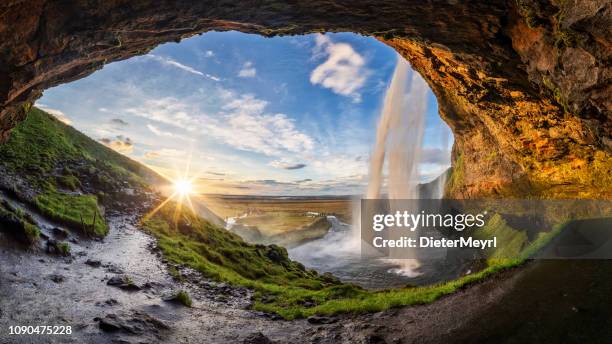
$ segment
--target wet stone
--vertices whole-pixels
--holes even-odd
[[[137,285],[136,285],[130,277],[126,275],[122,275],[118,276],[115,276],[111,278],[107,281],[107,285],[114,286],[124,290],[132,290],[136,291],[142,289]]]
[[[245,344],[271,344],[275,343],[275,342],[271,340],[263,334],[260,332],[255,332],[257,333],[252,333],[246,336],[243,341],[242,343]]]
[[[58,227],[54,227],[53,230],[53,232],[54,236],[60,239],[66,239],[69,235],[68,231],[62,228]]]
[[[47,277],[52,281],[56,283],[61,283],[65,281],[65,277],[62,275],[56,274],[52,274]]]
[[[88,259],[85,263],[85,264],[95,268],[100,267],[102,264],[100,260],[98,260]]]
[[[337,319],[335,318],[319,316],[314,315],[307,318],[307,321],[311,324],[317,325],[326,324],[331,324],[337,322]]]

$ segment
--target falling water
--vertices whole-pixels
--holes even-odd
[[[418,174],[417,168],[420,157],[424,127],[424,120],[427,108],[427,85],[418,73],[414,72],[403,58],[398,58],[398,62],[386,95],[382,112],[377,131],[377,137],[370,164],[370,177],[366,197],[370,199],[380,198],[383,181],[383,169],[386,152],[388,160],[388,181],[387,186],[389,199],[418,199]]]
[[[438,178],[439,183],[430,195],[419,195],[418,164],[421,158],[425,116],[427,108],[427,85],[418,73],[414,72],[406,61],[400,57],[387,92],[377,130],[377,136],[370,163],[370,177],[366,195],[367,199],[378,199],[384,196],[389,198],[390,209],[394,209],[394,200],[426,198],[437,198],[441,196],[444,182],[442,177]],[[369,252],[363,251],[360,229],[360,200],[354,200],[352,225],[341,223],[335,219],[329,219],[333,227],[326,236],[289,250],[291,257],[321,271],[330,271],[344,279],[358,284],[376,288],[385,288],[401,285],[407,281],[421,283],[442,279],[452,273],[431,264],[422,266],[414,259],[377,259],[377,253],[370,256]]]
[[[412,70],[407,62],[400,56],[387,93],[378,127],[376,141],[371,160],[369,184],[366,195],[368,199],[377,199],[381,197],[381,191],[383,187],[383,171],[385,154],[388,160],[387,194],[390,201],[390,213],[394,212],[394,200],[419,198],[418,189],[418,164],[420,160],[424,127],[424,120],[427,108],[427,85],[420,75]],[[395,273],[410,277],[419,276],[419,262],[415,259],[393,259],[393,263],[399,266],[390,271]]]

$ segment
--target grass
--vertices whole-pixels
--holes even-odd
[[[306,269],[302,264],[290,260],[285,249],[275,245],[252,245],[222,228],[217,227],[188,211],[176,212],[176,204],[170,202],[157,213],[142,220],[143,228],[157,238],[158,245],[169,262],[190,267],[213,279],[250,288],[254,291],[253,309],[276,313],[289,320],[317,314],[362,313],[409,305],[428,303],[501,271],[520,265],[554,236],[560,227],[539,237],[528,245],[502,223],[491,224],[491,232],[503,233],[516,242],[513,249],[521,252],[514,258],[502,258],[489,261],[489,267],[476,273],[449,282],[423,287],[412,287],[372,292],[353,285],[340,283],[333,276]],[[0,146],[0,163],[8,172],[28,179],[36,194],[31,202],[46,215],[97,236],[104,236],[108,230],[99,208],[99,200],[94,194],[112,187],[116,181],[136,187],[146,187],[145,181],[150,174],[144,167],[92,140],[37,109],[31,109],[27,119],[15,129],[8,143]],[[301,201],[266,202],[256,199],[242,199],[222,210],[238,215],[251,208],[264,209],[265,213],[284,213],[298,217],[306,211],[350,216],[350,201],[334,202],[330,201],[316,202]],[[2,208],[10,222],[20,228],[26,237],[37,237],[37,231],[25,215]],[[460,187],[463,182],[464,164],[459,156],[449,182],[451,187]],[[87,181],[98,185],[87,194],[83,176],[96,176]],[[57,245],[61,252],[68,255],[71,247],[64,242]],[[65,163],[73,161],[80,163],[67,168]],[[79,190],[77,192],[66,192],[60,188]]]
[[[453,164],[450,175],[446,182],[445,189],[445,193],[448,195],[453,195],[463,186],[464,182],[464,178],[465,168],[463,160],[463,155],[459,155]]]
[[[50,190],[35,197],[35,204],[42,213],[52,219],[63,223],[73,228],[77,228],[86,234],[97,237],[104,237],[108,232],[108,227],[98,207],[98,202],[96,196],[92,195],[73,195],[60,193],[56,191]]]
[[[348,199],[287,199],[236,197],[227,197],[212,195],[207,195],[202,198],[208,208],[219,216],[224,218],[231,217],[237,217],[247,213],[253,219],[257,216],[274,215],[281,215],[287,219],[287,221],[280,221],[269,228],[273,230],[277,229],[281,231],[298,227],[309,224],[313,219],[313,215],[307,213],[309,212],[317,213],[321,216],[330,215],[335,215],[345,222],[350,222],[352,214],[352,200]],[[248,222],[251,220],[248,217],[244,219],[246,225],[257,225]]]
[[[69,256],[71,253],[71,247],[69,243],[63,242],[61,242],[57,244],[57,248],[58,248],[61,255],[65,256]]]
[[[92,236],[103,237],[109,232],[99,207],[101,202],[108,202],[112,205],[112,197],[106,197],[106,191],[113,192],[125,187],[140,188],[146,187],[148,180],[159,181],[159,177],[142,165],[116,152],[59,121],[52,116],[37,108],[31,108],[25,121],[21,122],[11,133],[9,140],[0,146],[0,165],[5,172],[23,179],[30,191],[25,193],[20,190],[12,190],[25,201],[38,208],[43,214]],[[15,187],[11,185],[4,185],[8,188]],[[105,196],[99,199],[95,195]]]
[[[13,208],[12,206],[5,201],[0,201],[0,229],[7,232],[15,237],[24,244],[31,245],[37,242],[40,236],[40,229],[28,215],[20,209]]]
[[[520,256],[522,251],[528,243],[527,235],[525,231],[515,229],[507,225],[507,224],[499,214],[494,214],[487,223],[485,227],[476,231],[474,237],[478,239],[490,239],[496,236],[497,240],[497,248],[493,249],[488,249],[486,253],[487,258],[487,262],[490,266],[495,264],[501,260]]]
[[[192,300],[188,293],[185,291],[182,290],[178,292],[176,296],[176,300],[183,305],[187,307],[191,307],[192,305]]]
[[[493,217],[488,234],[504,235],[508,240],[516,241],[511,250],[489,260],[489,266],[478,272],[452,281],[424,287],[410,287],[372,292],[353,285],[340,283],[332,277],[307,270],[299,263],[290,261],[285,249],[276,246],[252,245],[244,243],[241,239],[185,211],[178,217],[174,216],[175,206],[170,205],[163,208],[160,212],[144,221],[143,226],[158,239],[158,244],[167,259],[176,264],[183,264],[201,272],[208,277],[235,285],[247,286],[255,291],[253,309],[261,311],[276,313],[287,319],[302,318],[317,314],[328,315],[343,313],[360,313],[378,311],[396,307],[428,303],[488,277],[494,274],[520,265],[547,243],[562,229],[561,225],[548,233],[543,233],[535,240],[528,244],[499,218]]]

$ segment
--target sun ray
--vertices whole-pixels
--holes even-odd
[[[149,219],[153,216],[160,210],[169,202],[172,200],[177,193],[176,192],[167,198],[155,208],[144,216],[143,219],[143,221],[147,221]]]
[[[172,188],[173,189],[171,195],[158,205],[158,206],[143,217],[143,222],[151,218],[171,201],[174,201],[173,221],[176,227],[178,224],[185,205],[194,214],[196,214],[196,208],[190,196],[201,193],[201,186],[196,183],[203,174],[202,173],[192,174],[190,170],[192,165],[192,153],[191,151],[188,157],[185,161],[185,165],[184,169],[178,168],[178,165],[174,170],[174,178],[164,175],[163,176],[169,181]]]

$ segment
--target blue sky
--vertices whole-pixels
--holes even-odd
[[[175,43],[164,44],[146,55],[110,64],[86,78],[47,90],[37,104],[97,140],[172,177],[190,161],[190,175],[196,176],[203,192],[242,194],[361,194],[367,182],[368,160],[375,137],[377,121],[386,89],[394,69],[397,55],[393,50],[374,39],[347,33],[268,38],[234,32],[212,32]],[[421,180],[426,181],[438,175],[449,165],[450,132],[438,116],[435,97],[430,93],[424,140],[425,153],[420,166]]]

